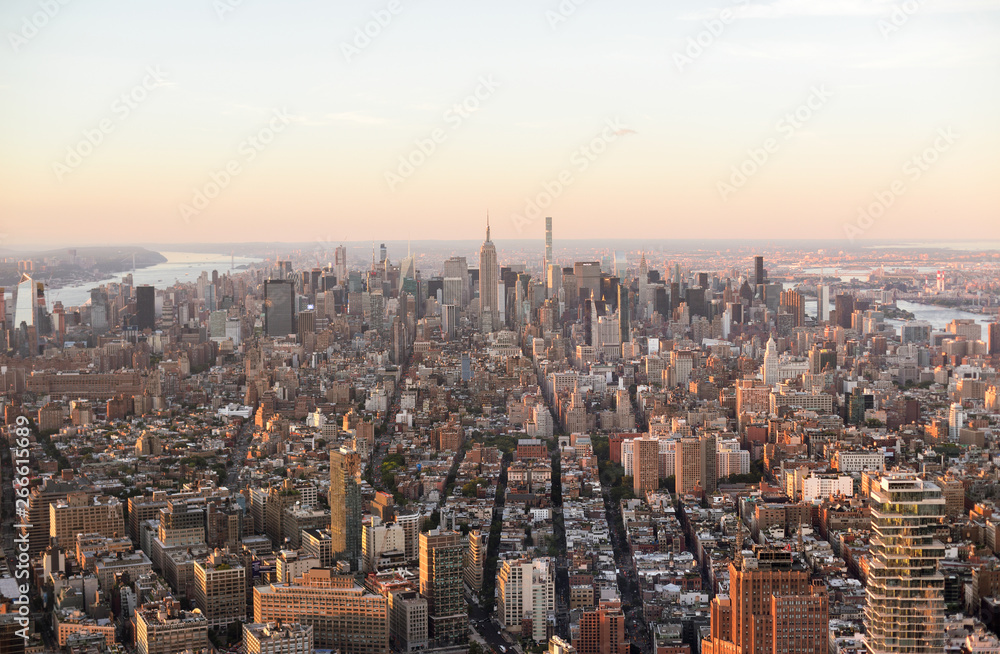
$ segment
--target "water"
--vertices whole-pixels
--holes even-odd
[[[916,320],[929,322],[935,331],[943,331],[949,322],[955,319],[972,319],[979,323],[984,325],[992,321],[996,314],[978,314],[947,307],[917,303],[902,300],[898,300],[896,304],[898,308],[914,314]],[[818,308],[816,299],[809,298],[805,299],[805,313],[815,318],[817,314]],[[898,320],[886,320],[886,322],[897,327],[905,322]],[[983,331],[985,337],[985,327]]]
[[[232,257],[222,254],[214,254],[183,252],[160,252],[168,261],[153,266],[136,270],[133,276],[134,285],[148,284],[158,288],[172,287],[177,282],[195,282],[202,271],[218,270],[220,274],[230,270],[231,265],[239,266],[245,264],[260,263],[261,259],[245,257]],[[62,302],[65,307],[78,306],[88,303],[90,296],[90,290],[104,284],[121,281],[123,273],[97,281],[71,285],[57,289],[46,289],[46,303],[50,310],[57,300]]]
[[[915,319],[930,323],[935,330],[943,331],[949,322],[955,319],[972,319],[981,324],[986,324],[996,317],[996,314],[978,314],[947,307],[936,306],[898,300],[896,304],[899,309],[914,313]],[[886,321],[896,325],[902,324],[902,321]]]

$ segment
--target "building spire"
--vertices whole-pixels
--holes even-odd
[[[490,229],[489,214],[487,209],[487,224],[486,237],[486,241],[489,242],[490,240]]]

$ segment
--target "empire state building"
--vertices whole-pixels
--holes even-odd
[[[496,248],[490,238],[489,220],[487,216],[487,225],[486,238],[481,247],[480,256],[479,288],[480,306],[480,326],[483,333],[488,333],[499,328],[498,267]]]

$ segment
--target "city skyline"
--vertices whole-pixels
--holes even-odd
[[[48,16],[36,1],[18,0],[0,10],[8,41],[0,86],[8,132],[0,165],[6,182],[2,199],[4,248],[31,241],[39,222],[77,243],[138,242],[183,234],[214,242],[293,220],[297,230],[313,239],[369,240],[388,229],[405,237],[479,237],[481,215],[490,207],[495,239],[542,238],[546,214],[562,217],[561,235],[600,239],[612,225],[620,236],[825,238],[846,243],[899,237],[933,238],[945,220],[961,220],[972,232],[993,237],[998,196],[989,181],[997,176],[998,43],[999,1],[904,3],[845,1],[827,3],[781,0],[614,7],[596,2],[505,5],[505,13],[446,3],[374,2],[346,9],[302,1],[275,7],[233,0],[173,3],[160,9],[117,2],[96,6],[56,3]]]

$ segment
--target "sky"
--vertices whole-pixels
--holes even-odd
[[[606,0],[510,0],[494,3],[429,0],[359,0],[348,2],[237,0],[4,0],[0,16],[0,249],[124,243],[483,238],[487,212],[495,238],[543,238],[545,216],[554,216],[556,238],[818,238],[857,243],[869,239],[1000,239],[1000,0],[692,0],[613,2]]]

